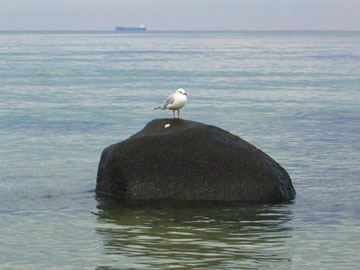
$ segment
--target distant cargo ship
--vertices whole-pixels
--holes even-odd
[[[139,27],[125,27],[117,26],[115,27],[116,31],[120,31],[125,32],[130,31],[128,32],[139,31],[146,31],[147,29],[147,28],[144,24],[140,24]]]

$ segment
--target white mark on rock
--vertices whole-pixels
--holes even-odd
[[[164,128],[169,128],[170,126],[169,122],[168,124],[165,124]]]

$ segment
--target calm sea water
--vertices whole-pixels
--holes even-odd
[[[360,32],[150,32],[143,34],[122,34],[111,32],[0,32],[0,269],[287,269],[357,269],[360,265]],[[297,196],[293,204],[260,205],[172,202],[121,203],[96,197],[94,193],[98,161],[102,150],[108,145],[126,139],[154,118],[171,117],[171,112],[152,110],[180,86],[189,92],[189,102],[182,111],[183,118],[216,125],[238,135],[263,150],[284,166],[292,177]]]

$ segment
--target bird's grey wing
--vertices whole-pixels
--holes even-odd
[[[166,99],[164,103],[161,107],[162,111],[163,110],[167,109],[168,105],[172,104],[173,102],[174,104],[175,98],[175,94],[176,93],[172,94]]]

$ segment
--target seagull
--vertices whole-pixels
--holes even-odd
[[[187,98],[187,94],[183,88],[180,88],[176,90],[176,92],[172,94],[167,98],[162,106],[154,108],[155,109],[159,109],[164,110],[168,109],[173,111],[173,119],[179,119],[180,119],[180,109],[186,104]],[[178,112],[178,117],[176,118],[175,115],[175,111],[177,110]]]

